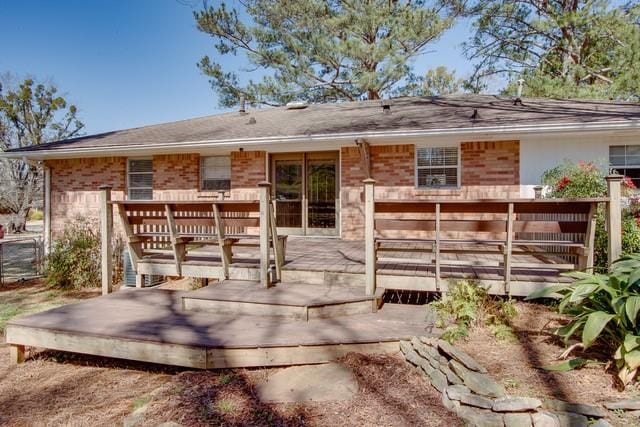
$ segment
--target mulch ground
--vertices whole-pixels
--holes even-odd
[[[352,353],[340,361],[354,370],[360,390],[353,399],[346,401],[288,404],[262,404],[257,397],[254,387],[275,370],[238,370],[221,374],[212,372],[184,372],[173,378],[150,404],[144,425],[152,426],[168,420],[191,426],[220,425],[239,426],[244,425],[267,426],[277,425],[298,426],[310,425],[319,426],[423,426],[462,425],[460,421],[442,406],[440,394],[430,386],[398,356],[386,355],[365,355]]]
[[[518,314],[511,324],[516,339],[498,340],[485,328],[474,329],[467,340],[455,343],[488,368],[491,375],[503,384],[509,394],[542,398],[553,398],[584,403],[597,404],[608,401],[630,398],[640,398],[640,389],[637,384],[628,386],[624,391],[620,391],[613,368],[606,363],[608,353],[603,348],[590,348],[586,353],[578,352],[571,355],[603,361],[599,364],[589,365],[583,368],[566,372],[548,371],[541,367],[559,363],[558,357],[565,348],[564,343],[552,334],[552,330],[567,323],[568,318],[543,305],[531,303],[518,302],[516,306]],[[640,425],[639,419],[629,418],[613,420],[616,425]]]

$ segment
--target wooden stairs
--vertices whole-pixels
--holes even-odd
[[[279,317],[308,321],[312,319],[322,319],[362,314],[375,313],[381,307],[384,289],[379,288],[374,296],[365,296],[362,287],[334,286],[303,283],[281,283],[268,288],[261,287],[258,281],[242,280],[227,280],[193,291],[185,293],[182,297],[182,310],[207,312],[228,315],[241,315]]]

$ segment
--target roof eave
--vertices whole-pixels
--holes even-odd
[[[106,147],[93,147],[45,149],[0,152],[0,158],[42,160],[48,159],[78,157],[95,157],[149,154],[150,151],[157,152],[190,152],[213,147],[231,149],[250,146],[259,146],[263,145],[314,142],[332,142],[350,141],[360,138],[366,139],[373,143],[377,140],[393,138],[400,140],[406,138],[445,136],[463,136],[483,134],[507,135],[518,134],[611,131],[640,129],[640,120],[625,120],[621,121],[538,125],[498,126],[462,128],[412,130],[375,131],[289,136],[282,136],[241,139],[186,141],[179,141],[156,144],[142,143],[131,145],[117,145]]]

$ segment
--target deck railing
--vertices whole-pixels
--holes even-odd
[[[101,187],[102,284],[104,293],[110,293],[112,288],[111,277],[111,244],[113,232],[113,215],[115,210],[122,226],[134,270],[146,254],[169,251],[173,254],[177,273],[181,275],[182,265],[186,259],[187,245],[214,245],[219,247],[224,275],[228,277],[232,254],[231,247],[243,238],[255,238],[260,248],[260,275],[262,286],[270,286],[271,247],[274,252],[276,271],[278,279],[284,256],[284,242],[278,238],[270,195],[270,183],[259,183],[259,200],[221,200],[163,201],[111,201],[111,187],[107,186]]]
[[[608,249],[610,262],[621,255],[621,234],[620,175],[607,176],[608,198],[569,199],[433,200],[375,200],[375,179],[364,180],[365,208],[365,281],[367,294],[374,295],[376,288],[377,263],[380,259],[378,253],[396,251],[416,251],[432,253],[436,290],[443,291],[441,265],[450,265],[474,267],[502,267],[505,294],[509,294],[513,267],[564,270],[574,269],[593,270],[596,211],[599,204],[605,204],[609,240]],[[446,259],[443,254],[498,254],[503,261],[489,261]],[[531,255],[541,262],[514,263],[514,248],[518,248],[516,255]],[[557,255],[577,258],[575,263],[558,262],[547,257]],[[398,262],[415,262],[415,260],[405,260],[394,258]],[[423,258],[419,263],[428,264]]]

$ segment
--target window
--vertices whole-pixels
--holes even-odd
[[[609,146],[609,159],[610,167],[622,175],[630,177],[636,186],[640,187],[640,145],[621,145],[617,146]]]
[[[208,157],[202,157],[200,166],[201,170],[201,190],[230,190],[231,184],[231,161],[230,156],[212,156]]]
[[[153,161],[150,159],[128,159],[127,170],[127,178],[128,198],[131,200],[153,200]]]
[[[459,168],[458,149],[457,145],[448,147],[420,147],[416,148],[416,186],[419,188],[433,188],[454,187],[458,187],[458,172]]]

